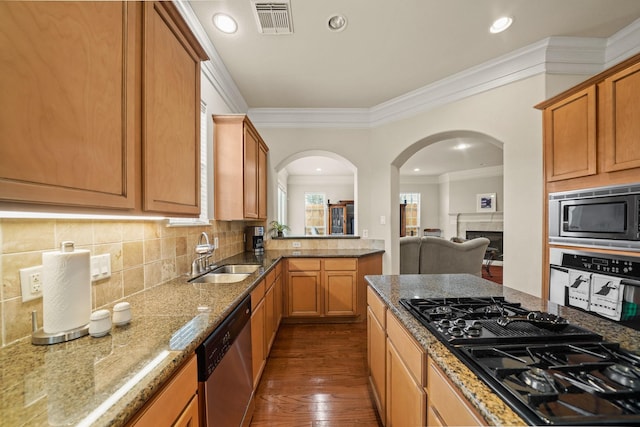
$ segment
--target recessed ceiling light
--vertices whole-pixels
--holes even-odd
[[[506,30],[506,29],[510,27],[513,22],[513,18],[506,16],[498,18],[494,21],[490,28],[490,32],[494,34],[499,33]]]
[[[236,21],[230,16],[226,14],[222,13],[216,13],[212,19],[214,24],[217,29],[225,33],[230,34],[235,33],[238,27]]]
[[[322,168],[318,168],[320,167],[316,168],[317,173],[318,172],[321,172],[322,170]]]
[[[343,15],[337,14],[332,16],[328,19],[327,24],[328,28],[332,31],[337,32],[341,31],[345,29],[347,25],[347,20],[345,16]]]
[[[420,170],[420,168],[414,168],[413,171],[415,172],[419,172]]]
[[[453,148],[457,150],[464,150],[470,147],[470,144],[460,143],[453,147]]]

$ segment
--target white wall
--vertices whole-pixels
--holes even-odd
[[[532,107],[547,98],[547,79],[555,92],[585,78],[583,77],[556,79],[552,76],[539,75],[491,90],[433,109],[410,118],[368,129],[265,128],[260,130],[271,150],[272,164],[277,164],[293,154],[307,150],[320,150],[333,151],[353,163],[357,168],[359,211],[358,235],[366,229],[370,237],[385,240],[384,274],[398,273],[398,211],[397,207],[400,184],[398,169],[400,162],[430,143],[434,142],[438,135],[459,132],[471,132],[486,136],[503,144],[504,156],[503,199],[498,202],[504,212],[505,239],[504,244],[504,284],[537,296],[541,294],[542,250],[542,113]],[[440,186],[440,225],[445,217],[444,207],[450,202],[441,189],[452,182]],[[386,224],[381,224],[381,215],[387,219]]]
[[[420,193],[420,228],[441,228],[439,215],[440,205],[440,192],[439,185],[436,179],[429,177],[404,177],[400,176],[400,193]]]

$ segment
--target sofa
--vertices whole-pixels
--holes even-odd
[[[464,241],[459,243],[447,240],[439,237],[427,236],[423,237],[400,237],[400,274],[434,274],[467,273],[476,275],[481,277],[484,256],[490,241],[486,238],[482,237]]]

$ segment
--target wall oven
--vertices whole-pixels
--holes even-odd
[[[561,305],[574,307],[620,323],[640,331],[640,257],[631,257],[607,253],[590,252],[556,248],[550,248],[550,272],[549,279],[550,301]]]
[[[640,250],[640,184],[610,187],[559,193],[550,193],[549,198],[549,239],[551,243],[571,244],[581,246],[608,247]]]

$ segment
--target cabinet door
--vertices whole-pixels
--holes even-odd
[[[592,175],[597,173],[596,156],[597,127],[596,122],[596,87],[593,85],[549,107],[544,110],[544,143],[546,176],[547,182]]]
[[[199,417],[198,396],[194,396],[191,401],[177,420],[172,427],[199,427]]]
[[[384,328],[377,320],[373,311],[369,308],[367,311],[368,353],[368,359],[369,373],[375,400],[381,418],[385,418],[386,408],[385,390],[386,384],[385,374],[386,364],[386,334]]]
[[[602,109],[604,128],[603,136],[604,142],[604,170],[608,172],[640,167],[640,63],[605,79],[602,85]]]
[[[254,391],[257,386],[265,365],[265,347],[264,343],[265,329],[265,320],[266,316],[264,299],[261,299],[257,306],[253,309],[251,319],[252,356],[252,364]]]
[[[0,201],[125,209],[134,209],[135,202],[136,91],[136,29],[140,6],[134,2],[0,2],[0,91],[2,98],[0,105]]]
[[[258,146],[258,219],[267,219],[267,152],[268,150],[265,144],[259,143]]]
[[[258,139],[259,138],[251,127],[246,126],[244,132],[244,217],[252,219],[258,218]]]
[[[328,316],[351,316],[356,315],[357,307],[356,288],[356,271],[325,271],[323,279],[324,293],[324,313]]]
[[[391,341],[387,340],[386,400],[386,425],[390,427],[413,426],[421,426],[425,425],[426,419],[426,394],[423,388],[415,382],[409,370],[404,364],[398,352]]]
[[[274,285],[274,295],[276,324],[275,325],[276,332],[281,322],[283,315],[283,300],[284,296],[283,289],[283,278],[282,274],[277,274],[276,281]]]
[[[275,306],[275,287],[272,283],[272,285],[267,291],[265,295],[265,337],[264,335],[265,359],[268,355],[275,336],[276,329]]]
[[[142,155],[144,164],[143,173],[143,210],[197,216],[200,212],[200,154],[199,150],[200,116],[200,58],[188,42],[163,2],[145,2],[143,82],[143,138]]]
[[[322,312],[321,299],[322,295],[321,290],[321,275],[320,271],[293,271],[288,273],[288,294],[287,296],[288,304],[287,315],[293,317],[321,316]]]

